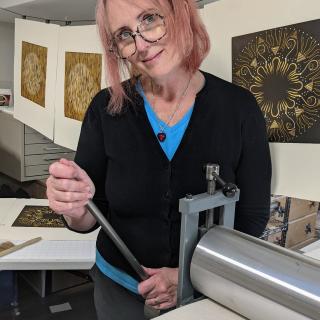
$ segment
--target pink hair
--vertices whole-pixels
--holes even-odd
[[[176,46],[180,50],[183,57],[182,64],[188,72],[193,73],[197,70],[208,53],[210,49],[210,41],[206,30],[198,14],[195,2],[195,0],[151,0],[157,8],[161,9],[165,17],[166,24],[168,28],[168,36],[175,42]],[[111,35],[108,29],[108,25],[106,17],[106,0],[97,0],[96,20],[100,36],[104,51],[104,55],[106,67],[106,79],[109,84],[109,90],[111,98],[108,104],[108,109],[110,113],[115,114],[120,113],[125,100],[130,100],[121,82],[121,76],[125,74],[125,71],[129,71],[133,82],[137,71],[125,60],[119,59],[109,50],[111,41]]]

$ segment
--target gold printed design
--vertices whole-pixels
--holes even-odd
[[[60,228],[64,228],[65,226],[61,216],[52,211],[48,206],[25,206],[21,212],[12,225],[14,227],[41,227]]]
[[[303,53],[299,52],[298,51],[297,62],[299,63],[306,59],[306,57]]]
[[[306,86],[305,84],[305,88],[309,91],[313,91],[313,82],[308,83]]]
[[[65,74],[64,97],[64,113],[65,117],[80,121],[82,121],[86,111],[92,99],[101,88],[101,76],[102,58],[101,54],[85,53],[65,52]]]
[[[32,101],[40,106],[45,107],[45,94],[46,80],[47,58],[47,48],[37,45],[23,41],[22,44],[21,76],[21,96],[22,96],[31,101]]]
[[[277,46],[272,48],[271,49],[274,55],[278,55],[277,54],[280,48],[281,47]]]
[[[251,91],[255,97],[262,111],[266,121],[268,135],[271,142],[291,142],[296,138],[303,134],[318,122],[320,117],[320,107],[319,103],[320,93],[320,48],[319,41],[300,29],[292,26],[260,32],[250,41],[244,42],[243,48],[233,60],[233,82]],[[257,65],[251,62],[257,60]]]
[[[255,68],[258,66],[257,60],[258,59],[254,58],[250,65]]]
[[[274,120],[270,127],[273,129],[275,129],[279,128],[279,124]]]

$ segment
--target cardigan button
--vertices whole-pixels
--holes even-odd
[[[171,197],[170,192],[171,191],[167,191],[164,196],[165,201],[166,200],[170,200]]]

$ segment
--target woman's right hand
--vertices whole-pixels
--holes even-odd
[[[50,208],[57,213],[76,220],[81,220],[82,217],[88,213],[85,206],[88,202],[88,200],[92,198],[95,192],[94,184],[85,171],[78,166],[75,162],[64,159],[60,159],[59,161],[50,165],[49,170],[50,175],[46,182],[47,186],[47,195]]]

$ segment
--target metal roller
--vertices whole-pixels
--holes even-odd
[[[215,226],[202,237],[194,252],[191,264],[190,275],[192,284],[195,289],[210,298],[251,320],[285,319],[292,320],[320,319],[320,262],[267,242],[221,226]]]

